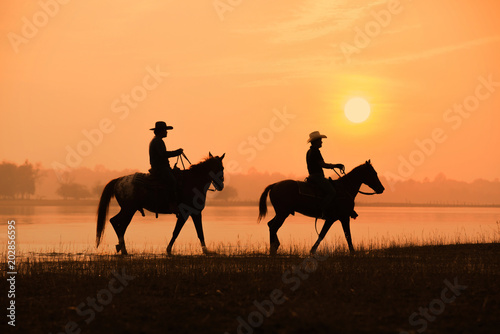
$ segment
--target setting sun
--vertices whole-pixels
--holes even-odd
[[[350,99],[345,105],[344,110],[345,115],[351,122],[356,123],[360,123],[365,121],[369,117],[371,110],[369,103],[364,99],[359,97],[355,97]]]

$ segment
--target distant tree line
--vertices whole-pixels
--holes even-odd
[[[23,165],[17,165],[13,163],[3,162],[0,165],[0,197],[5,199],[10,198],[21,198],[23,199],[28,198],[35,193],[35,184],[40,175],[40,168],[37,166],[33,166],[30,162],[26,161]]]
[[[85,185],[72,182],[70,183],[61,183],[59,187],[56,191],[57,194],[65,199],[79,199],[86,198],[90,197],[90,193]]]
[[[42,176],[40,165],[34,165],[27,161],[21,165],[8,162],[4,162],[0,163],[0,199],[28,199],[35,194],[37,180]],[[100,184],[97,184],[89,190],[85,185],[74,182],[70,177],[66,177],[64,181],[60,183],[55,193],[65,199],[77,199],[94,198],[100,195],[104,186]]]
[[[99,198],[105,185],[97,184],[90,190],[85,185],[73,182],[61,182],[56,192],[60,196],[64,199],[80,199],[95,198],[95,197]]]

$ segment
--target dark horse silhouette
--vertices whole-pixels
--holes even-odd
[[[259,207],[259,221],[263,219],[267,213],[267,204],[266,202],[268,194],[275,211],[275,217],[268,222],[270,234],[270,254],[275,255],[279,247],[280,243],[276,233],[289,215],[298,212],[306,216],[319,218],[322,214],[319,198],[302,194],[298,187],[304,187],[304,182],[292,180],[283,180],[266,187],[260,198]],[[353,212],[354,206],[354,200],[362,184],[365,184],[372,188],[377,194],[381,194],[385,189],[379,179],[376,172],[369,161],[364,164],[360,165],[344,176],[335,181],[331,181],[337,190],[337,197],[333,208],[334,213],[332,217],[326,220],[320,233],[318,239],[311,250],[311,254],[315,253],[320,243],[324,238],[329,229],[336,220],[340,220],[343,228],[350,252],[354,253],[350,231],[350,217]]]
[[[97,248],[99,245],[104,231],[110,200],[114,195],[121,208],[120,212],[109,220],[117,235],[119,242],[115,249],[123,255],[127,254],[124,238],[124,234],[136,211],[140,211],[144,215],[143,208],[156,213],[172,214],[167,201],[159,197],[161,192],[144,182],[138,181],[138,176],[147,176],[144,174],[137,173],[111,180],[105,187],[101,196],[98,209],[96,240]],[[203,161],[179,172],[182,182],[181,201],[177,215],[177,219],[172,238],[167,248],[167,254],[171,254],[172,246],[188,218],[192,217],[204,254],[208,254],[204,239],[201,213],[205,206],[206,194],[212,183],[216,190],[222,190],[224,186],[223,166],[222,161],[225,155],[213,157],[209,152],[209,157]]]

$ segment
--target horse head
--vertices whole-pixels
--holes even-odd
[[[366,184],[367,185],[371,188],[378,194],[382,194],[383,193],[385,189],[380,180],[377,173],[371,164],[371,160],[367,160],[363,165],[359,166],[360,168],[361,173],[362,177],[362,183]]]
[[[206,163],[209,163],[209,175],[211,179],[212,183],[217,191],[219,191],[223,190],[224,186],[224,169],[222,161],[225,156],[225,152],[222,156],[216,156],[214,157],[209,151],[209,158]]]

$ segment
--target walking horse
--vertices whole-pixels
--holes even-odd
[[[300,188],[313,187],[305,182],[290,180],[283,180],[266,187],[260,198],[259,205],[259,221],[263,219],[267,213],[267,199],[268,193],[275,212],[275,216],[268,223],[270,234],[270,254],[275,255],[280,245],[277,232],[289,215],[298,212],[306,216],[318,218],[322,216],[322,212],[319,198],[302,194]],[[381,194],[385,189],[381,183],[370,161],[368,160],[337,180],[333,180],[329,179],[337,190],[337,197],[334,202],[332,210],[334,214],[326,219],[316,242],[310,250],[311,254],[314,254],[330,228],[335,221],[340,220],[343,228],[350,252],[354,253],[350,230],[350,219],[354,209],[354,201],[362,184],[366,184],[375,191],[376,194]]]
[[[172,237],[166,251],[170,255],[175,241],[188,218],[192,218],[204,254],[209,254],[205,244],[202,222],[202,211],[205,207],[206,195],[210,185],[214,185],[215,189],[220,191],[224,188],[223,161],[225,154],[216,157],[209,153],[209,157],[197,164],[191,165],[189,169],[178,171],[181,182],[180,200],[177,212],[173,212],[171,205],[166,200],[159,197],[160,191],[151,185],[150,174],[136,173],[111,180],[105,187],[102,193],[98,207],[96,239],[96,245],[99,246],[104,232],[110,201],[114,196],[120,207],[120,211],[110,221],[118,237],[118,243],[115,250],[123,255],[127,254],[124,238],[125,232],[137,210],[144,216],[144,209],[152,212],[164,214],[176,214],[177,220]]]

